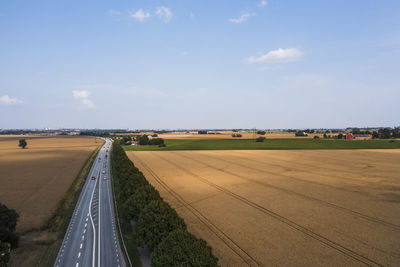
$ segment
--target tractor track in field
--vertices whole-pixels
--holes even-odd
[[[196,208],[185,200],[185,199],[163,181],[145,162],[137,157],[136,156],[136,161],[147,170],[160,185],[179,202],[186,208],[204,225],[213,233],[228,247],[245,262],[248,266],[264,266],[260,263],[236,242],[223,231],[218,227]]]
[[[383,266],[383,265],[356,252],[350,249],[345,247],[340,244],[321,235],[309,229],[304,227],[289,219],[271,210],[259,205],[256,203],[235,193],[204,178],[182,167],[175,163],[170,160],[163,157],[158,154],[154,153],[154,155],[163,160],[174,166],[178,169],[186,173],[200,181],[220,191],[245,204],[260,211],[261,212],[283,223],[295,230],[302,233],[323,244],[330,247],[339,252],[355,260],[368,266]],[[194,161],[198,162],[197,160]]]
[[[395,230],[400,230],[400,226],[380,219],[369,216],[364,214],[329,202],[316,198],[309,196],[290,190],[270,184],[266,182],[263,182],[240,175],[229,171],[218,168],[198,159],[194,159],[186,155],[176,154],[187,159],[203,164],[203,165],[227,174],[233,176],[243,179],[259,184],[265,187],[269,187],[277,190],[282,191],[288,194],[295,195],[304,199],[312,201],[317,202],[326,206],[340,210],[362,219],[388,227]],[[309,182],[306,180],[300,179],[293,177],[255,168],[251,168],[245,165],[234,162],[216,157],[210,156],[211,157],[228,163],[233,164],[249,169],[256,170],[263,173],[268,173],[274,175],[296,180],[299,180],[303,182]],[[313,181],[309,183],[314,183]],[[318,183],[317,183],[319,185],[323,185]]]

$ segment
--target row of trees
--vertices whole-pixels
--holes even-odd
[[[192,235],[188,232],[184,221],[169,204],[164,201],[157,190],[146,180],[144,176],[133,164],[129,159],[120,145],[114,141],[111,154],[112,170],[114,180],[120,190],[116,197],[119,203],[121,217],[125,220],[129,221],[133,220],[137,222],[136,227],[136,238],[139,245],[142,246],[146,245],[150,248],[152,266],[218,266],[218,259],[212,253],[211,249],[204,240],[199,239]]]
[[[132,141],[136,141],[139,145],[157,145],[161,147],[165,147],[165,144],[164,139],[160,138],[156,138],[159,136],[157,134],[153,134],[152,137],[154,137],[150,139],[147,134],[145,134],[143,135],[131,137],[132,136],[126,136],[122,137],[119,141],[121,145],[128,145],[132,144]]]
[[[13,209],[9,209],[8,207],[1,203],[0,204],[0,266],[6,266],[9,260],[10,254],[10,249],[16,248],[18,246],[19,238],[17,234],[15,233],[16,227],[17,222],[19,217],[18,213]]]

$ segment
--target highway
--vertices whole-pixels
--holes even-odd
[[[99,152],[92,166],[76,205],[75,209],[54,265],[56,267],[67,266],[71,267],[87,266],[95,267],[106,266],[125,267],[126,265],[119,243],[119,238],[117,226],[114,214],[113,198],[110,177],[110,157],[111,139],[104,139],[105,143]]]

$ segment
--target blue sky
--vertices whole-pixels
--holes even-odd
[[[33,1],[3,0],[0,4],[0,128],[42,128],[46,127],[113,128],[327,128],[359,126],[400,126],[400,1],[355,0],[329,1],[267,0],[245,1],[173,0],[113,1]]]

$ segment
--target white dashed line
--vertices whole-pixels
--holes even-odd
[[[80,247],[81,250],[83,245],[83,244],[81,242]]]

